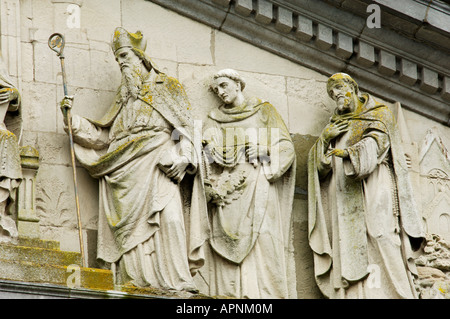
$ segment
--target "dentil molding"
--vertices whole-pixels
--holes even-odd
[[[399,101],[403,107],[450,127],[450,5],[442,1],[408,0],[391,1],[381,0],[376,1],[362,0],[147,0],[216,29],[328,76],[338,72],[346,72],[357,80],[362,90],[378,95],[391,102]],[[370,14],[366,12],[367,6],[372,3],[378,4],[381,10],[381,28],[369,28],[366,21]]]

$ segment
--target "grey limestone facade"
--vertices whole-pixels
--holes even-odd
[[[191,102],[193,117],[200,122],[218,102],[209,88],[210,77],[220,69],[235,68],[247,81],[245,93],[270,101],[284,120],[294,143],[297,160],[293,209],[294,229],[293,240],[297,295],[299,299],[323,298],[314,280],[312,252],[308,244],[308,203],[307,154],[331,116],[334,106],[326,91],[327,78],[337,72],[349,73],[362,89],[391,106],[400,130],[413,188],[429,241],[424,257],[418,261],[422,276],[417,289],[424,289],[426,298],[449,296],[450,258],[446,250],[450,241],[450,58],[450,2],[445,0],[123,0],[0,0],[1,54],[9,76],[21,94],[21,121],[17,136],[23,150],[32,152],[23,155],[23,167],[29,187],[20,191],[26,196],[19,199],[20,213],[15,212],[22,242],[19,250],[0,246],[0,298],[120,298],[132,296],[130,290],[115,290],[109,266],[97,261],[97,243],[99,200],[98,182],[77,162],[78,184],[87,267],[81,270],[81,287],[70,287],[68,266],[80,264],[77,223],[69,143],[59,106],[63,97],[62,76],[59,58],[48,47],[48,38],[54,31],[65,35],[65,59],[69,94],[74,96],[73,113],[90,118],[100,118],[113,102],[121,76],[110,45],[114,29],[120,25],[132,32],[140,29],[148,40],[147,53],[162,71],[179,80]],[[163,299],[169,295],[138,291],[134,295]],[[433,264],[434,256],[440,256],[443,262]],[[36,271],[37,267],[48,269],[44,275]],[[33,164],[27,166],[27,156],[31,156]],[[50,257],[41,259],[39,251]]]

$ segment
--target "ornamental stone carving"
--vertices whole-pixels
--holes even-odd
[[[141,32],[131,33],[120,27],[115,30],[111,45],[122,74],[122,82],[110,109],[101,120],[94,121],[75,115],[71,118],[73,130],[77,158],[90,174],[99,180],[100,208],[98,227],[98,258],[112,265],[116,272],[116,283],[120,285],[131,284],[140,287],[150,286],[164,289],[193,292],[197,291],[192,277],[204,261],[200,250],[205,239],[202,222],[206,221],[206,209],[203,190],[197,170],[199,161],[195,154],[192,139],[193,129],[189,112],[190,105],[183,88],[177,80],[161,72],[145,52],[146,42]],[[181,189],[185,186],[183,181],[190,182],[189,202],[192,207],[188,216],[193,220],[190,224],[192,229],[187,229],[184,221],[185,207]],[[65,97],[62,103],[62,109],[72,106],[73,97]]]
[[[416,281],[416,285],[421,299],[450,299],[450,244],[440,236],[436,234],[427,234],[426,240],[426,244],[424,248],[424,254],[417,259],[416,263],[419,275]]]
[[[357,84],[348,74],[338,73],[329,78],[327,86],[328,95],[336,102],[336,110],[309,154],[308,170],[309,186],[309,242],[314,255],[315,275],[317,284],[325,296],[331,298],[417,298],[412,278],[417,275],[413,250],[419,248],[424,236],[421,219],[413,195],[405,159],[393,114],[387,106],[379,103],[371,95],[360,92]]]
[[[243,298],[296,298],[295,275],[292,242],[292,206],[293,202],[296,156],[292,140],[284,122],[274,106],[268,102],[255,97],[249,98],[244,96],[245,80],[233,69],[224,69],[215,74],[211,89],[218,96],[222,103],[210,112],[204,126],[205,184],[208,201],[210,230],[209,247],[205,266],[199,270],[208,287],[207,294]]]

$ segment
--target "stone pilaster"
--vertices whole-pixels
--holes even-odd
[[[23,179],[19,187],[17,195],[17,224],[18,232],[20,237],[39,238],[40,236],[39,219],[36,213],[35,200],[35,179],[39,166],[39,154],[37,150],[30,146],[21,147],[21,160]]]

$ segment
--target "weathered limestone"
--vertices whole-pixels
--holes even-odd
[[[450,10],[447,4],[420,2],[405,6],[409,9],[405,12],[398,6],[387,2],[377,3],[382,9],[381,14],[383,21],[379,28],[367,28],[368,1],[353,0],[339,1],[319,0],[315,1],[273,0],[253,0],[253,15],[241,15],[235,1],[226,6],[221,6],[209,0],[200,0],[193,3],[180,3],[175,0],[148,0],[205,24],[290,60],[328,75],[342,71],[360,75],[360,85],[366,90],[373,90],[389,98],[390,102],[400,101],[403,105],[436,121],[448,126],[450,122],[448,111],[449,103],[445,82],[439,81],[437,90],[429,88],[428,76],[422,80],[419,70],[426,69],[437,73],[441,79],[448,77],[448,68],[450,61],[448,57],[448,32],[447,21]],[[349,36],[355,44],[351,52],[342,53],[341,47],[348,45]],[[387,56],[395,58],[396,64],[389,63],[387,70],[384,65]],[[286,17],[291,17],[298,28],[291,28],[289,32],[290,23],[286,23]],[[435,25],[430,28],[426,22],[429,16]],[[348,35],[343,37],[334,35],[341,33]]]
[[[111,46],[122,73],[122,82],[110,109],[101,120],[95,121],[76,116],[68,118],[66,110],[72,107],[72,97],[65,97],[61,104],[65,123],[72,123],[76,157],[92,177],[99,179],[100,208],[97,257],[112,266],[117,284],[130,284],[140,287],[148,287],[191,292],[197,292],[192,276],[203,263],[202,247],[206,238],[206,231],[202,226],[206,221],[206,203],[199,173],[199,156],[193,144],[194,128],[190,113],[190,103],[182,87],[177,80],[162,73],[145,52],[147,43],[141,32],[131,33],[119,26],[114,32]],[[187,172],[193,176],[190,186],[181,183]],[[192,205],[189,216],[194,222],[189,223],[190,229],[185,226],[184,217]],[[184,192],[183,187],[192,188],[192,193]]]
[[[370,95],[361,93],[357,84],[348,74],[338,73],[329,78],[326,91],[336,103],[336,109],[329,122],[310,151],[308,163],[309,231],[309,242],[314,254],[314,264],[316,281],[323,294],[329,298],[418,298],[412,280],[417,271],[412,261],[415,257],[414,252],[418,250],[425,234],[409,177],[396,121],[389,107],[375,101]]]
[[[422,188],[423,217],[427,228],[427,232],[431,234],[438,234],[446,241],[450,241],[450,216],[448,208],[450,207],[450,160],[447,149],[445,145],[435,129],[429,129],[419,150],[418,158]]]
[[[30,146],[22,147],[20,153],[23,178],[18,190],[17,197],[18,204],[17,213],[17,227],[19,236],[33,238],[40,238],[40,233],[39,218],[36,211],[36,179],[35,179],[39,165],[39,154],[37,150]]]
[[[412,3],[400,17],[396,12],[397,3],[384,1],[382,7],[383,28],[379,30],[366,28],[366,1],[352,0],[341,1],[249,0],[230,1],[126,0],[53,0],[38,1],[24,0],[2,0],[0,4],[1,47],[9,75],[21,94],[23,110],[21,117],[22,135],[13,130],[22,145],[32,145],[39,153],[39,171],[23,171],[35,176],[35,212],[30,223],[18,214],[18,232],[58,242],[62,251],[79,251],[68,142],[58,105],[62,97],[61,76],[59,63],[47,46],[48,36],[55,31],[64,33],[67,41],[66,60],[69,90],[75,96],[73,111],[89,118],[100,118],[114,99],[120,80],[120,73],[110,49],[111,32],[118,25],[149,35],[149,53],[160,70],[177,78],[190,99],[194,120],[203,120],[218,103],[213,94],[206,94],[212,73],[220,69],[231,66],[248,80],[246,92],[272,103],[288,127],[295,147],[297,162],[293,215],[294,231],[294,248],[298,298],[322,298],[314,280],[312,252],[308,246],[307,189],[307,152],[317,139],[333,113],[334,103],[325,92],[328,75],[345,69],[376,97],[391,102],[400,100],[410,136],[404,149],[409,157],[409,175],[414,178],[415,195],[428,233],[436,233],[448,241],[447,214],[450,203],[448,185],[450,173],[445,158],[450,140],[448,102],[450,98],[450,76],[448,72],[448,55],[443,55],[441,48],[449,45],[440,19],[447,10],[444,3],[434,1],[426,11],[425,1]],[[97,267],[97,247],[99,199],[98,182],[78,163],[83,232],[90,267]],[[421,25],[426,14],[430,26]],[[432,136],[427,133],[428,128],[434,128]],[[18,197],[17,205],[26,204]],[[34,230],[20,230],[26,225]],[[386,29],[384,23],[395,30]]]
[[[428,234],[426,244],[424,248],[424,254],[419,257],[415,262],[418,267],[418,278],[416,281],[416,285],[421,299],[450,299],[450,244],[438,235],[434,234]]]
[[[295,184],[296,157],[293,143],[286,126],[281,117],[271,103],[254,97],[248,98],[243,93],[246,83],[242,76],[233,69],[224,69],[215,74],[210,87],[223,103],[208,114],[203,133],[204,155],[204,178],[206,198],[209,203],[209,235],[205,267],[199,269],[199,280],[203,279],[206,285],[205,292],[211,295],[218,295],[237,298],[297,298],[295,283],[295,265],[293,257],[293,220],[292,213]]]
[[[15,212],[14,212],[17,190],[22,180],[22,170],[20,164],[20,160],[19,137],[15,136],[13,128],[18,129],[19,135],[21,132],[21,119],[20,115],[21,101],[21,97],[17,89],[10,79],[2,59],[0,62],[0,242],[16,242],[18,235]]]
[[[71,285],[73,269],[77,269],[79,276],[71,287],[80,287],[97,290],[110,290],[114,289],[113,277],[110,271],[102,269],[80,268],[81,258],[79,253],[60,251],[58,242],[33,239],[19,238],[17,245],[10,245],[4,244],[0,245],[0,278],[17,281],[54,284],[67,287]]]

